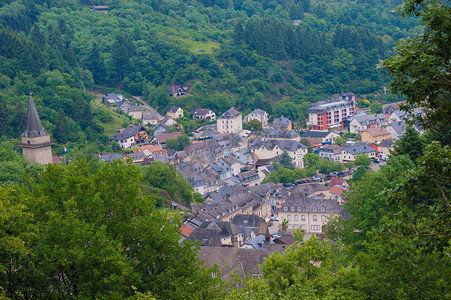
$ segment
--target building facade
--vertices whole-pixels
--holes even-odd
[[[310,106],[308,110],[309,116],[309,129],[319,130],[336,129],[340,129],[344,127],[344,121],[350,116],[354,115],[355,111],[355,101],[351,100],[354,98],[345,98],[341,97],[328,101],[321,101],[314,104]]]
[[[241,131],[243,129],[242,124],[242,114],[236,110],[232,107],[227,111],[220,116],[217,121],[217,130],[221,133],[237,133]]]

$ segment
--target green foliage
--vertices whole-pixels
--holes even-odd
[[[393,155],[408,155],[412,161],[414,161],[422,156],[424,146],[424,142],[417,131],[411,126],[407,126],[405,131],[401,139],[397,141],[394,147]]]
[[[370,104],[370,112],[373,114],[378,114],[383,112],[383,108],[382,103],[378,101],[374,101],[374,102]]]
[[[290,156],[286,150],[284,150],[281,155],[280,158],[279,162],[280,166],[284,167],[288,169],[294,170],[296,167],[292,160],[291,156]]]
[[[28,189],[7,188],[0,190],[0,215],[3,220],[14,221],[14,227],[0,229],[2,259],[0,263],[3,270],[0,276],[1,285],[8,297],[24,295],[28,297],[47,298],[59,297],[66,298],[125,298],[133,296],[137,292],[145,294],[149,292],[167,299],[211,298],[215,295],[214,288],[219,281],[210,277],[210,271],[196,264],[195,245],[189,242],[179,243],[178,220],[169,220],[165,214],[154,210],[154,199],[150,196],[143,197],[140,188],[141,173],[138,167],[116,161],[105,165],[95,174],[90,175],[85,162],[76,163],[67,168],[55,165],[48,165],[39,183],[31,183]]]
[[[365,154],[361,154],[357,156],[354,162],[354,165],[357,166],[361,166],[366,167],[371,165],[370,158]]]
[[[188,136],[186,135],[179,135],[176,139],[172,138],[168,138],[166,141],[166,148],[168,149],[172,149],[177,151],[181,151],[190,144],[190,141]]]
[[[157,197],[162,196],[165,202],[164,205],[170,205],[171,201],[180,202],[187,206],[196,200],[196,196],[192,187],[183,177],[175,168],[175,167],[169,164],[164,164],[160,162],[153,162],[143,170],[144,174],[143,185],[149,189],[154,190],[153,192]],[[161,206],[164,203],[160,203]]]
[[[304,157],[304,164],[305,168],[316,168],[317,166],[321,161],[320,155],[312,153],[307,153]]]
[[[345,144],[346,142],[346,140],[344,138],[340,137],[336,139],[335,142],[336,145],[341,146]]]
[[[256,119],[252,119],[247,123],[243,123],[243,128],[246,129],[253,131],[258,131],[262,129],[262,125],[260,121]]]

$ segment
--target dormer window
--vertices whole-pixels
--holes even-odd
[[[295,207],[291,207],[291,211],[295,211]]]
[[[315,205],[313,208],[313,211],[317,211],[317,207]]]

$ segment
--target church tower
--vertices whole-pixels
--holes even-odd
[[[49,133],[42,127],[31,93],[30,94],[30,100],[29,104],[27,122],[27,126],[26,130],[22,133],[21,138],[21,143],[19,144],[23,149],[23,155],[27,157],[28,161],[34,163],[38,163],[45,164],[52,163],[52,158],[51,145],[54,144],[50,139]]]

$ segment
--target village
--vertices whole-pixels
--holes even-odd
[[[309,105],[308,129],[301,135],[289,119],[283,116],[274,119],[269,124],[270,116],[260,108],[245,116],[233,107],[218,116],[209,108],[199,108],[191,112],[192,120],[204,120],[206,124],[194,131],[178,151],[167,147],[167,141],[177,142],[185,133],[179,120],[184,118],[184,110],[177,106],[171,106],[164,117],[148,105],[133,105],[120,94],[107,94],[102,100],[103,104],[127,114],[140,122],[119,130],[109,139],[123,149],[131,149],[130,154],[100,154],[99,159],[108,163],[115,159],[130,160],[134,163],[144,165],[157,161],[172,164],[204,199],[204,204],[192,204],[190,208],[174,202],[172,208],[187,211],[187,219],[180,229],[183,238],[200,242],[201,249],[198,254],[207,266],[220,265],[223,278],[228,278],[234,271],[243,276],[250,273],[254,276],[260,276],[258,265],[274,251],[282,252],[295,241],[293,234],[298,231],[303,233],[305,239],[315,236],[322,239],[328,220],[333,217],[349,218],[342,205],[346,202],[350,184],[347,180],[356,169],[347,167],[346,171],[320,174],[285,184],[268,182],[263,184],[264,179],[273,172],[284,153],[289,155],[295,168],[304,169],[304,156],[310,152],[318,154],[321,159],[344,164],[355,161],[359,155],[366,155],[373,163],[370,167],[376,170],[388,160],[395,141],[401,138],[406,129],[405,114],[398,109],[397,104],[386,105],[382,113],[372,115],[365,111],[358,109],[355,94],[347,93]],[[170,96],[181,97],[187,95],[189,87],[177,87],[170,90]],[[243,124],[256,121],[260,130],[244,129]],[[423,114],[422,109],[416,109],[413,114]],[[423,133],[420,125],[414,127],[419,133]],[[343,136],[350,137],[343,143]]]

